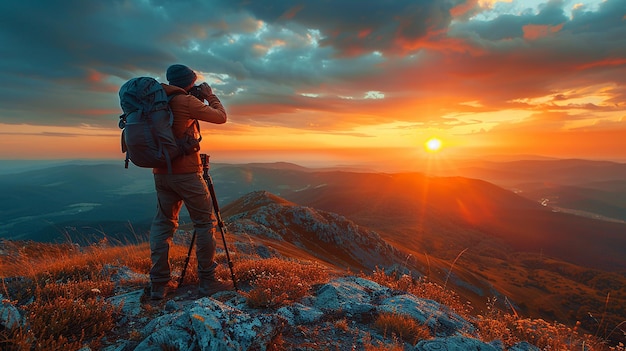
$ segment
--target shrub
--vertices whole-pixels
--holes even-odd
[[[329,276],[325,268],[317,264],[304,262],[283,260],[275,258],[260,260],[254,260],[250,259],[238,261],[236,267],[236,278],[240,283],[249,284],[252,288],[247,292],[242,292],[249,306],[256,308],[278,307],[293,302],[298,301],[307,294],[313,284],[328,281]]]
[[[482,340],[488,342],[495,340],[501,340],[505,347],[510,347],[521,341],[526,341],[544,350],[575,350],[594,351],[607,350],[624,351],[623,345],[618,345],[614,347],[610,347],[598,339],[588,334],[581,334],[578,329],[579,323],[572,328],[556,322],[550,323],[541,319],[520,318],[517,314],[505,313],[495,308],[496,298],[488,299],[487,309],[483,315],[479,315],[476,322],[477,329]]]
[[[27,307],[27,316],[28,324],[38,344],[48,344],[52,346],[61,341],[72,344],[80,344],[87,341],[92,345],[98,345],[101,338],[115,326],[115,315],[118,311],[116,307],[100,299],[95,298],[79,299],[69,299],[60,297],[52,301],[36,301]]]
[[[110,281],[100,280],[88,280],[84,281],[72,281],[65,283],[52,283],[46,284],[44,288],[39,288],[37,292],[38,299],[43,302],[52,301],[60,297],[68,299],[84,299],[97,296],[108,297],[113,296],[114,283]]]
[[[366,334],[362,341],[364,347],[364,351],[403,351],[404,349],[403,343],[399,341],[395,336],[392,344],[385,344],[379,341],[376,342],[376,344],[372,344],[372,339],[370,334]]]
[[[391,313],[381,313],[376,319],[373,326],[387,337],[396,335],[395,336],[413,345],[415,345],[418,341],[430,338],[431,334],[428,327],[419,323],[414,319],[406,315]]]

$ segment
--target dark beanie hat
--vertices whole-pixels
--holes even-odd
[[[185,88],[195,82],[197,78],[195,72],[188,67],[184,65],[179,64],[175,64],[168,67],[166,74],[166,78],[170,85],[179,86],[177,87]]]

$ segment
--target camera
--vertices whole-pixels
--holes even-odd
[[[206,97],[204,96],[201,88],[200,85],[195,85],[189,90],[189,94],[193,96],[202,101],[204,101]]]

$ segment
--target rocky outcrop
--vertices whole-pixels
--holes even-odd
[[[228,207],[228,228],[231,233],[235,234],[256,236],[281,242],[288,242],[320,259],[345,267],[356,270],[366,269],[371,270],[377,267],[389,268],[396,262],[401,262],[408,256],[388,243],[376,232],[360,226],[344,217],[336,214],[298,205],[290,202],[264,191],[259,191],[248,194]],[[418,271],[413,274],[420,275]]]
[[[381,342],[390,341],[389,337],[372,328],[373,322],[380,313],[393,313],[408,316],[430,329],[432,338],[403,346],[405,350],[427,351],[436,350],[460,350],[503,351],[501,343],[495,342],[488,344],[477,339],[472,323],[439,303],[385,287],[364,278],[351,276],[338,278],[317,287],[312,294],[301,301],[276,309],[254,309],[247,306],[242,295],[235,292],[223,292],[208,298],[184,300],[173,299],[164,304],[161,314],[147,323],[141,330],[141,336],[137,342],[122,340],[108,347],[106,351],[145,351],[159,349],[170,349],[194,351],[241,350],[267,350],[277,339],[290,342],[292,350],[323,350],[332,345],[341,350],[364,350],[364,335]],[[141,313],[137,309],[140,294],[130,293],[110,300],[115,304],[122,306],[134,306],[125,311],[134,317]],[[539,350],[530,344],[520,343],[507,351]],[[338,320],[345,321],[345,332],[341,334],[335,324]]]

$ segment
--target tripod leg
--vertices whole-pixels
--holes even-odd
[[[183,283],[185,274],[189,263],[196,236],[196,233],[194,229],[194,231],[191,240],[191,242],[189,247],[187,256],[181,274],[180,279],[179,277],[178,287],[181,287]]]
[[[218,203],[216,198],[213,184],[212,179],[208,171],[205,171],[204,176],[206,182],[209,189],[212,201],[215,214],[217,219],[218,225],[220,230],[227,259],[229,268],[230,268],[231,277],[235,291],[238,291],[236,280],[234,273],[233,266],[227,246],[225,235],[225,226],[221,217]]]

